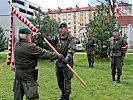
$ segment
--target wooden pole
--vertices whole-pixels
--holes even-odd
[[[77,78],[84,86],[86,86],[85,82],[81,79],[77,73],[73,70],[69,64],[67,64],[67,66]],[[54,47],[50,44],[48,40],[44,37],[45,42],[49,45],[52,50],[58,55],[60,55]]]

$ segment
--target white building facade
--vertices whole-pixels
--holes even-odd
[[[35,4],[32,3],[26,0],[0,0],[0,27],[2,27],[2,29],[3,29],[6,36],[7,37],[9,37],[10,30],[11,18],[11,5],[13,5],[16,9],[17,10],[21,13],[22,16],[31,18],[32,16],[34,19],[35,15],[35,11],[37,12],[40,7]],[[9,3],[10,1],[10,5]]]

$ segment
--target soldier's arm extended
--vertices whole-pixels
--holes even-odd
[[[28,48],[33,48],[31,50],[33,51],[27,51],[29,52],[33,55],[35,55],[33,56],[39,58],[44,59],[58,59],[58,55],[53,52],[48,51],[39,47],[40,46],[36,46],[35,44],[33,44]]]

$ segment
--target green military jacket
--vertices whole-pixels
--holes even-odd
[[[108,56],[113,57],[123,57],[121,56],[125,55],[126,52],[123,52],[122,46],[123,48],[126,44],[126,43],[123,38],[119,37],[116,38],[112,37],[109,39],[108,48]]]
[[[90,52],[93,51],[95,51],[96,47],[96,40],[93,38],[88,38],[86,44],[86,50]]]
[[[25,40],[20,40],[20,41],[16,43],[14,49],[16,50],[14,50],[15,66],[16,69],[15,74],[15,78],[21,81],[30,81],[34,80],[33,74],[33,70],[34,72],[36,65],[37,67],[37,60],[38,58],[45,59],[51,59],[49,58],[57,59],[58,57],[57,55],[48,51],[37,46],[33,43],[28,42]]]
[[[57,51],[65,57],[69,57],[70,59],[70,63],[69,63],[72,67],[73,65],[73,56],[76,51],[76,38],[72,37],[72,35],[68,33],[66,36],[64,36],[58,35],[54,41],[54,43],[53,44]],[[56,63],[57,66],[61,67],[65,67],[67,65],[63,63],[64,62],[60,60],[59,59]]]

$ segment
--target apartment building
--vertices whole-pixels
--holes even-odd
[[[37,13],[38,9],[38,8],[42,8],[37,5],[32,3],[27,0],[9,0],[13,3],[11,4],[14,5],[16,9],[20,12],[21,12],[22,15],[26,17],[35,17],[35,10]]]
[[[15,6],[16,9],[20,12],[22,16],[27,17],[35,17],[35,13],[33,12],[38,11],[38,8],[39,6],[30,2],[26,0],[0,0],[0,27],[2,27],[7,38],[8,37],[9,37],[10,30],[11,18],[11,5]],[[10,3],[10,4],[8,3],[9,1]]]
[[[76,8],[68,7],[70,8],[62,9],[58,7],[58,10],[50,10],[49,8],[47,12],[45,12],[45,15],[49,15],[52,19],[54,19],[58,22],[67,22],[69,30],[73,36],[77,37],[78,39],[80,36],[79,30],[83,27],[90,22],[91,19],[93,19],[95,12],[96,14],[96,8],[97,10],[96,6],[92,6],[88,5],[88,7],[78,7],[76,4]],[[132,13],[131,9],[132,5],[127,3],[123,3],[119,4],[121,15],[122,16],[131,16],[132,14]]]

